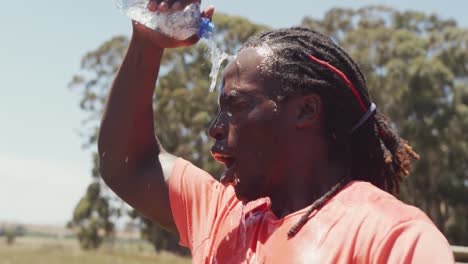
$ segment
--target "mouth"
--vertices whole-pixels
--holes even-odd
[[[217,153],[212,151],[212,155],[214,159],[221,163],[223,163],[226,167],[227,169],[231,168],[234,164],[235,163],[235,159],[232,155]]]
[[[226,186],[230,185],[235,186],[239,183],[239,179],[237,177],[234,172],[237,165],[237,159],[233,156],[231,154],[219,152],[212,148],[211,153],[214,159],[221,163],[225,164],[225,170],[222,175],[220,179],[221,183]]]

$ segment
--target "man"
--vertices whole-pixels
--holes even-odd
[[[408,174],[411,160],[419,158],[409,145],[392,130],[390,124],[371,101],[363,76],[356,63],[327,37],[305,28],[293,28],[266,32],[249,40],[225,70],[220,93],[219,112],[209,132],[216,142],[212,149],[213,157],[227,166],[220,183],[191,163],[166,152],[154,136],[152,98],[164,48],[195,44],[196,37],[179,42],[134,23],[134,30],[129,49],[113,84],[103,118],[99,137],[100,169],[105,182],[129,204],[160,225],[179,234],[181,245],[191,248],[194,263],[451,263],[453,257],[446,240],[427,217],[420,210],[402,203],[388,193],[397,190],[400,179]],[[187,5],[187,1],[151,1],[148,8],[153,11],[165,12],[180,9]],[[203,13],[210,18],[214,11],[211,6]]]

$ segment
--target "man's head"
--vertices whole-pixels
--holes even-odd
[[[328,37],[305,28],[291,28],[266,32],[247,41],[240,51],[236,59],[226,67],[220,99],[220,112],[210,131],[210,135],[217,141],[212,152],[225,155],[217,155],[219,160],[224,160],[228,167],[225,180],[230,181],[241,180],[235,190],[240,198],[250,200],[267,195],[279,184],[283,184],[285,170],[296,160],[314,163],[320,154],[328,159],[341,162],[349,167],[349,177],[368,181],[386,190],[391,191],[398,186],[399,179],[408,173],[410,161],[417,156],[406,143],[392,130],[386,118],[378,111],[352,133],[349,132],[368,110],[372,102],[367,89],[364,77],[356,63]],[[294,144],[299,137],[308,148],[327,149],[325,153],[307,152],[308,157],[284,155],[288,149],[288,144]],[[320,147],[322,142],[326,143],[326,148]]]

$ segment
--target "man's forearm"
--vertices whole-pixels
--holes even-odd
[[[139,39],[134,33],[128,51],[113,83],[103,117],[99,134],[98,146],[101,163],[100,167],[102,176],[106,179],[110,175],[125,173],[142,165],[150,159],[156,157],[159,152],[158,143],[154,135],[152,99],[161,59],[164,50],[146,41]]]

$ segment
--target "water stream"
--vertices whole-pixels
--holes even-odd
[[[209,76],[211,79],[211,83],[209,91],[213,92],[216,86],[217,80],[222,63],[226,60],[232,61],[235,57],[234,55],[230,55],[226,52],[222,51],[218,48],[214,39],[210,38],[211,39],[206,39],[207,47],[209,48],[210,56],[210,60],[212,64],[211,70]]]

